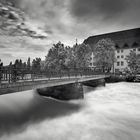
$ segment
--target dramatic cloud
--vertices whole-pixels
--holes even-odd
[[[75,39],[78,38],[78,41],[81,42],[89,36],[97,34],[101,34],[107,32],[111,32],[115,31],[128,29],[133,28],[140,27],[140,21],[139,17],[140,13],[140,7],[139,9],[140,1],[138,0],[109,0],[37,0],[7,0],[12,2],[19,8],[23,10],[29,17],[29,23],[30,27],[34,29],[36,27],[41,30],[47,33],[47,40],[35,40],[27,39],[26,38],[27,43],[19,45],[18,40],[16,45],[23,49],[24,47],[24,52],[27,52],[26,49],[28,49],[28,54],[32,54],[32,56],[37,56],[35,52],[39,51],[38,55],[42,54],[41,56],[48,53],[43,50],[48,50],[52,44],[61,41],[71,46],[75,43]],[[29,45],[31,42],[31,46],[27,45],[28,42]]]
[[[73,0],[71,4],[72,4],[72,13],[76,16],[83,19],[84,17],[88,19],[88,18],[92,18],[93,16],[93,19],[95,15],[101,15],[107,17],[111,17],[115,18],[113,17],[118,16],[128,7],[128,0],[119,0],[115,1],[109,0],[85,0],[87,1],[83,0]]]
[[[133,0],[133,2],[129,0],[119,0],[115,1],[111,0],[71,0],[42,0],[38,1],[34,0],[13,0],[17,6],[18,6],[22,9],[31,17],[33,21],[38,21],[40,25],[42,22],[41,28],[45,30],[50,36],[53,41],[56,42],[61,39],[61,40],[67,42],[65,43],[70,43],[71,41],[70,40],[74,41],[76,37],[81,39],[81,38],[94,33],[94,34],[98,34],[98,32],[103,32],[112,31],[130,28],[134,28],[139,26],[139,20],[138,15],[139,17],[140,11],[139,7],[140,3],[139,0]]]
[[[98,30],[100,30],[100,26],[102,28],[103,32],[109,27],[113,32],[114,28],[114,27],[112,28],[111,29],[113,23],[116,26],[115,29],[122,30],[124,27],[124,29],[131,28],[135,28],[137,25],[137,27],[140,25],[139,22],[140,21],[138,17],[140,13],[139,4],[140,6],[140,1],[138,0],[132,0],[134,1],[126,0],[119,0],[115,1],[111,0],[85,0],[87,1],[81,0],[73,0],[71,3],[71,12],[74,17],[78,20],[82,21],[83,22],[88,22],[90,27],[92,23],[92,26],[97,25]],[[111,24],[111,27],[110,26]]]

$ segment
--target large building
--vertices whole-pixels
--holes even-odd
[[[88,38],[84,41],[85,44],[89,44],[93,49],[94,47],[94,46],[98,41],[102,39],[109,38],[115,42],[115,48],[116,48],[115,52],[116,58],[116,62],[114,64],[114,70],[115,72],[122,71],[126,68],[127,68],[128,64],[127,66],[126,56],[128,56],[131,50],[137,51],[136,52],[136,54],[140,54],[140,28],[137,28],[133,29],[121,31],[109,33],[93,36],[92,36]],[[94,56],[92,52],[90,67],[94,67]]]

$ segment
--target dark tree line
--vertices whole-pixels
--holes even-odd
[[[10,62],[9,66],[8,67],[10,68],[22,70],[26,70],[31,71],[29,70],[36,71],[41,69],[41,58],[37,58],[33,59],[32,63],[30,57],[29,57],[27,61],[28,62],[24,62],[20,59],[16,59],[14,63]]]
[[[18,80],[19,77],[23,79],[25,74],[38,73],[40,72],[41,68],[41,58],[32,59],[34,60],[31,62],[30,56],[27,61],[28,62],[24,62],[20,59],[16,59],[14,63],[10,62],[11,63],[7,66],[3,66],[3,63],[0,59],[0,83],[3,77],[3,73],[6,73],[6,70],[10,75],[11,73],[11,80],[14,81]]]

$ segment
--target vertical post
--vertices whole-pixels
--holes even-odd
[[[8,83],[10,84],[11,78],[11,74],[12,76],[11,71],[9,67],[8,72],[9,77],[8,75],[9,78],[8,79]]]
[[[2,64],[0,59],[0,85],[2,81],[2,74],[3,62]]]
[[[6,72],[6,82],[8,79],[7,72],[7,68],[5,72]]]
[[[61,78],[61,69],[60,71],[60,80]]]
[[[34,81],[34,73],[32,69],[31,74],[31,80]]]
[[[1,85],[2,77],[2,70],[0,65],[0,83]]]

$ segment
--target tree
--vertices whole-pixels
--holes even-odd
[[[74,48],[74,52],[76,64],[76,67],[80,68],[84,67],[88,67],[89,66],[91,53],[92,51],[91,52],[91,47],[89,45],[85,45],[83,42],[83,44],[75,45]]]
[[[66,67],[65,62],[67,55],[67,53],[65,49],[64,44],[60,43],[62,42],[57,42],[59,43],[53,45],[53,46],[49,51],[47,56],[46,57],[45,64],[46,62],[46,68],[49,69],[56,70],[56,71],[65,69]]]
[[[30,60],[31,62],[30,58],[30,56],[27,61],[27,69],[30,70],[31,68],[31,63]]]
[[[27,65],[25,61],[23,64],[23,68],[26,69],[27,67]]]
[[[3,63],[0,58],[0,82],[1,84],[2,76],[2,71]]]
[[[130,53],[126,58],[126,60],[128,64],[129,69],[132,74],[135,74],[140,72],[140,55],[137,55],[135,51],[130,51]]]
[[[37,59],[33,59],[32,64],[32,70],[35,71],[40,71],[41,69],[41,58],[35,58]]]
[[[91,47],[89,45],[81,44],[77,44],[72,47],[67,46],[65,47],[61,42],[57,42],[59,43],[53,45],[53,46],[49,51],[47,57],[46,55],[45,65],[46,63],[46,68],[51,69],[58,71],[60,70],[65,71],[69,70],[67,69],[72,69],[85,67],[89,66],[91,51]]]
[[[9,66],[11,69],[12,65],[12,62],[10,62]]]
[[[95,46],[94,50],[93,54],[94,52],[95,62],[95,66],[101,68],[104,73],[106,69],[109,72],[114,64],[115,60],[115,44],[112,40],[107,38],[108,39],[103,39],[99,40]]]
[[[66,47],[66,56],[67,56],[65,60],[65,64],[69,70],[70,67],[71,68],[75,68],[76,66],[76,58],[74,48]]]

